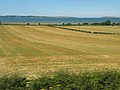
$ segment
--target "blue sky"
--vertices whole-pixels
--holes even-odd
[[[84,17],[93,17],[110,16],[119,16],[120,18],[120,0],[0,0],[0,15],[30,15],[47,16],[67,16]]]

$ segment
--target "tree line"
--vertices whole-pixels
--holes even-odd
[[[120,22],[116,23],[113,23],[109,20],[106,21],[98,23],[86,23],[88,22],[75,24],[67,23],[62,23],[63,26],[73,26],[78,25],[76,26],[81,26],[84,25],[82,26],[87,25],[92,25],[97,26],[98,25],[107,26],[111,26],[120,25]]]
[[[51,24],[56,26],[61,26],[62,25],[62,26],[88,26],[88,25],[93,25],[93,26],[102,25],[102,26],[119,26],[120,25],[120,22],[116,22],[116,23],[115,22],[113,23],[110,20],[104,21],[104,22],[99,22],[99,23],[88,23],[88,22],[85,22],[85,23],[78,23],[78,24],[73,24],[73,23]],[[26,23],[26,25],[34,25],[28,22],[28,23]],[[2,25],[2,22],[0,21],[0,25]],[[41,25],[41,23],[38,23],[38,25]],[[5,25],[9,25],[9,24],[5,24]],[[10,25],[11,25],[11,24]],[[36,25],[36,24],[35,24]],[[50,24],[49,25],[50,25]]]

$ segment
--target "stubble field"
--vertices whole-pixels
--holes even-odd
[[[71,31],[66,30],[52,27],[44,26],[27,26],[1,25],[0,28],[0,74],[3,75],[3,74],[18,73],[24,74],[28,76],[36,76],[34,75],[49,73],[54,72],[60,70],[66,70],[71,71],[76,73],[87,70],[87,71],[91,70],[114,69],[120,69],[120,35],[105,35],[93,34]],[[120,31],[120,27],[116,26],[112,27],[113,26],[107,27],[109,26],[92,26],[86,27],[88,26],[84,26],[80,27],[68,27],[71,28],[78,28],[86,29],[98,31],[98,30],[102,30],[108,32],[119,33]]]

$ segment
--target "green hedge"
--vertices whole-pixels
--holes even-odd
[[[26,78],[18,75],[13,75],[9,76],[6,76],[0,77],[0,90],[25,90],[27,81]]]
[[[90,73],[85,73],[78,75],[72,74],[72,75],[64,73],[60,73],[53,77],[52,78],[48,77],[40,78],[36,80],[31,82],[31,89],[33,90],[37,90],[41,89],[46,90],[120,90],[120,73],[115,71],[106,71],[108,72],[104,72]]]
[[[56,73],[55,75],[51,77],[51,76],[42,77],[35,80],[28,80],[27,82],[26,78],[18,76],[6,77],[1,77],[0,80],[0,90],[120,90],[120,72],[116,71],[106,71],[104,72],[105,71],[101,72],[87,73],[82,73],[78,75],[74,74],[71,74],[63,72]]]
[[[119,33],[115,33],[103,32],[94,32],[86,30],[80,30],[68,28],[62,27],[57,27],[53,26],[56,28],[64,29],[67,30],[80,32],[93,34],[101,34],[114,35],[120,35]]]

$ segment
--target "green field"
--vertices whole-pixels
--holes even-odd
[[[54,72],[58,70],[66,70],[71,71],[76,73],[87,70],[91,70],[114,69],[120,69],[120,35],[108,35],[90,34],[79,32],[75,32],[57,28],[45,26],[25,26],[5,25],[6,26],[2,25],[0,27],[0,74],[2,75],[8,73],[21,73],[31,77],[39,74],[48,73]],[[116,26],[82,26],[81,29],[90,30],[94,30],[96,31],[101,30],[109,32],[115,32],[120,33],[120,27]],[[71,28],[80,28],[78,27],[68,27]]]

